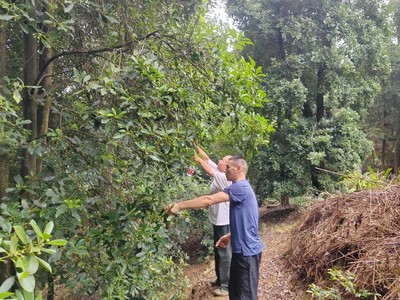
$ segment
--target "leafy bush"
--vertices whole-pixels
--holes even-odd
[[[354,275],[349,272],[344,272],[339,269],[329,269],[328,273],[333,281],[338,284],[338,287],[324,288],[311,283],[306,293],[310,293],[315,299],[321,300],[328,299],[341,300],[348,299],[351,295],[357,298],[368,299],[373,295],[374,299],[380,294],[372,293],[366,290],[358,290],[354,284]]]
[[[66,245],[66,240],[62,239],[51,239],[54,226],[53,222],[48,222],[42,231],[33,218],[29,223],[31,229],[25,229],[23,225],[15,224],[12,223],[12,218],[8,219],[0,216],[0,224],[1,228],[0,235],[0,264],[4,267],[11,264],[11,269],[15,271],[4,281],[0,287],[0,299],[14,299],[15,296],[18,299],[42,299],[41,292],[36,292],[36,283],[35,276],[39,270],[39,265],[47,271],[52,274],[52,268],[49,262],[42,258],[42,253],[53,255],[57,253],[57,247]],[[1,207],[3,215],[11,216],[7,209],[6,204]]]
[[[341,179],[338,183],[344,190],[344,191],[349,193],[368,189],[379,188],[383,187],[393,182],[398,181],[398,178],[393,178],[391,174],[393,170],[390,168],[383,172],[378,172],[374,171],[371,167],[368,167],[368,172],[362,173],[360,171],[350,172],[341,178]]]

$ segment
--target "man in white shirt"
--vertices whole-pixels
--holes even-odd
[[[224,202],[209,206],[209,219],[213,226],[214,244],[214,257],[215,263],[216,281],[211,283],[214,286],[219,287],[214,292],[214,296],[227,296],[228,294],[229,272],[232,253],[230,245],[226,248],[218,248],[215,246],[220,238],[230,232],[229,223],[229,202]],[[230,156],[223,157],[218,163],[218,165],[214,163],[204,151],[198,146],[196,148],[198,155],[193,159],[200,164],[207,174],[208,174],[212,177],[211,194],[214,194],[222,191],[227,187],[233,183],[226,179],[226,167]]]

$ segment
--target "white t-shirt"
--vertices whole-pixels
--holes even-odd
[[[209,208],[209,216],[210,222],[214,225],[222,226],[229,224],[229,200],[228,202],[224,202],[217,204],[211,205]],[[213,169],[213,175],[211,187],[211,194],[214,194],[224,190],[227,187],[233,183],[227,180],[225,173],[221,172],[217,169],[217,165],[211,160],[209,160],[208,163]]]

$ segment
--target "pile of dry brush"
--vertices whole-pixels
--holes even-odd
[[[338,267],[343,270],[347,270],[356,276],[354,282],[359,289],[365,289],[371,292],[376,292],[383,296],[382,299],[389,300],[400,299],[400,186],[389,186],[382,189],[364,191],[328,199],[315,205],[304,216],[299,225],[295,230],[288,251],[285,253],[291,266],[295,269],[300,279],[309,284],[314,283],[321,285],[333,286],[328,274],[328,269]]]

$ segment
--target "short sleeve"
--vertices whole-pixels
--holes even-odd
[[[213,162],[210,158],[207,163],[209,164],[207,165],[209,165],[215,170],[217,170],[217,164],[214,163],[216,162]]]
[[[224,189],[224,192],[228,193],[229,197],[230,195],[230,200],[235,202],[240,203],[244,201],[246,197],[246,188],[242,186],[239,184],[233,184],[235,185],[231,185]]]

